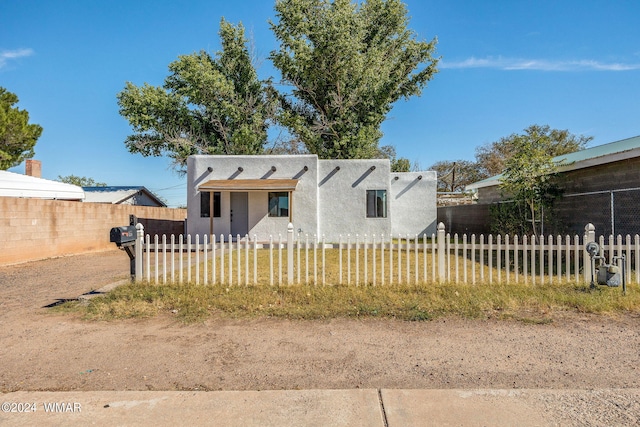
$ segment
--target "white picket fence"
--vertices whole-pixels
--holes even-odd
[[[535,238],[531,236],[449,235],[441,222],[437,234],[419,236],[345,235],[336,243],[328,243],[321,237],[299,234],[295,236],[290,224],[285,236],[271,237],[268,242],[260,242],[249,236],[212,236],[210,242],[208,236],[144,236],[142,226],[138,225],[135,279],[152,283],[180,283],[242,285],[263,283],[283,285],[296,283],[322,285],[335,284],[376,285],[449,282],[460,283],[528,283],[591,282],[591,260],[585,249],[586,243],[596,241],[595,228],[589,223],[583,236],[551,236]],[[613,256],[624,256],[626,261],[626,277],[640,284],[640,275],[635,273],[640,263],[640,236],[599,237],[600,254],[609,259]]]

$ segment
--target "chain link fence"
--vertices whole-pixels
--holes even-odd
[[[640,188],[630,188],[605,191],[571,194],[564,194],[554,205],[554,214],[557,215],[567,232],[572,234],[584,232],[584,224],[588,222],[594,224],[598,235],[623,235],[621,236],[640,234]]]

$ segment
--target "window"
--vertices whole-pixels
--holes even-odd
[[[210,218],[210,198],[211,192],[202,191],[200,194],[201,196],[201,218]],[[213,203],[214,217],[221,217],[221,192],[213,192]]]
[[[269,217],[289,217],[289,192],[268,192],[269,206]]]
[[[366,214],[367,218],[387,218],[387,203],[386,190],[367,190],[367,209]]]

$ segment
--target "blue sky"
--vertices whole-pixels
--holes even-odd
[[[406,157],[426,168],[439,160],[474,159],[476,147],[520,131],[532,124],[546,125],[593,137],[592,146],[640,135],[640,30],[636,24],[640,13],[640,0],[485,0],[406,0],[411,27],[420,39],[438,38],[437,54],[442,57],[440,70],[419,98],[397,102],[382,128],[384,135],[380,145],[395,144],[399,156]],[[111,185],[143,185],[165,198],[172,207],[186,203],[186,180],[171,169],[169,159],[129,154],[123,142],[132,130],[119,114],[115,96],[126,83],[161,85],[167,74],[167,65],[180,55],[202,50],[219,51],[218,27],[221,16],[234,23],[241,21],[252,36],[260,63],[259,76],[279,78],[266,57],[278,47],[267,22],[275,17],[271,0],[205,0],[183,1],[146,0],[74,1],[38,0],[3,0],[0,4],[0,85],[20,97],[19,108],[28,110],[32,123],[38,123],[45,129],[35,148],[36,158],[43,162],[43,178],[55,179],[60,175],[83,175]],[[10,171],[24,173],[23,164]]]

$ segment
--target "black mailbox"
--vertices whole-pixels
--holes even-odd
[[[110,242],[116,243],[117,246],[124,246],[133,245],[135,242],[137,234],[137,230],[135,226],[123,226],[119,227],[113,227],[110,232]]]

